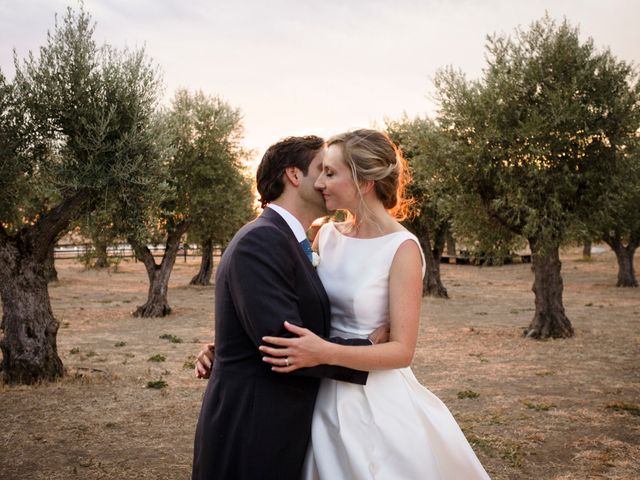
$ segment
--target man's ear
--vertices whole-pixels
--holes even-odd
[[[284,172],[284,175],[293,186],[298,187],[300,183],[300,181],[301,171],[296,167],[287,167]]]
[[[369,193],[374,188],[375,182],[372,180],[369,180],[361,182],[360,186],[360,190],[363,195]]]

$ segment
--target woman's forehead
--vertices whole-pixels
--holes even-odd
[[[324,157],[323,164],[326,166],[338,167],[340,164],[344,164],[342,149],[338,145],[334,144],[329,146],[326,153]]]

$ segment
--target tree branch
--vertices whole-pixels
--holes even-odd
[[[602,240],[610,246],[614,252],[617,252],[622,246],[620,239],[616,236],[613,236],[608,233],[606,233],[602,235]]]
[[[157,268],[153,255],[149,249],[146,245],[142,245],[135,240],[129,239],[129,241],[136,256],[136,258],[144,264],[150,279],[151,280]]]
[[[165,249],[165,253],[161,264],[164,264],[166,259],[174,256],[177,251],[179,246],[179,242],[181,238],[190,226],[190,220],[184,220],[179,223],[172,229],[168,232],[167,241]]]
[[[518,235],[523,236],[524,228],[525,226],[523,222],[516,223],[512,223],[507,221],[497,212],[491,207],[490,203],[490,199],[480,195],[481,200],[485,210],[490,218],[496,221],[508,230]]]
[[[46,258],[50,245],[62,231],[68,227],[70,221],[76,216],[79,209],[90,199],[90,195],[88,191],[79,191],[70,197],[65,199],[48,212],[41,215],[33,227],[26,227],[28,235],[34,248],[34,253],[37,260],[42,262]]]

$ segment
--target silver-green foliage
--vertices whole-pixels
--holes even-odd
[[[456,160],[456,146],[448,134],[433,119],[417,117],[413,119],[404,118],[398,121],[387,123],[387,130],[393,139],[401,148],[409,164],[412,175],[412,181],[408,188],[408,193],[415,200],[414,209],[415,215],[406,222],[407,226],[423,238],[425,234],[430,237],[432,250],[438,254],[442,252],[447,231],[453,234],[459,246],[473,255],[493,264],[497,263],[523,244],[521,238],[501,226],[490,221],[476,202],[466,196],[459,187],[457,179],[450,174],[449,164]]]
[[[618,152],[620,145],[638,126],[638,101],[630,92],[637,91],[636,74],[630,65],[617,59],[607,50],[596,50],[591,39],[581,41],[578,30],[565,21],[559,24],[546,16],[525,30],[518,30],[514,36],[493,36],[488,38],[487,51],[488,64],[481,79],[469,82],[461,73],[450,68],[438,72],[436,83],[441,108],[438,122],[451,134],[458,147],[448,166],[451,175],[457,179],[461,194],[480,206],[492,221],[536,243],[538,249],[553,248],[559,244],[569,226],[598,208],[612,187],[611,178],[621,172]]]
[[[3,192],[0,208],[0,220],[9,233],[14,233],[26,224],[32,224],[49,209],[66,198],[81,194],[86,197],[88,210],[107,207],[116,200],[126,200],[136,190],[144,190],[150,187],[149,169],[156,163],[156,141],[151,121],[156,107],[159,85],[158,71],[142,51],[119,51],[107,45],[97,47],[94,37],[94,25],[89,14],[81,7],[77,12],[69,8],[63,18],[47,36],[47,42],[36,55],[32,52],[21,62],[14,52],[16,75],[12,83],[0,79],[3,97],[0,101],[3,139],[10,143],[9,148],[3,148],[0,180]]]
[[[175,187],[175,212],[191,220],[189,238],[199,243],[211,239],[215,243],[224,244],[253,213],[252,206],[251,183],[244,173],[244,164],[248,153],[241,147],[243,131],[241,112],[218,97],[205,95],[201,92],[191,93],[185,90],[179,90],[174,97],[171,108],[166,116],[168,137],[173,150],[170,166],[170,177]]]

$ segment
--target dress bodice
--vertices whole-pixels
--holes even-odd
[[[302,478],[306,480],[332,480],[336,479],[367,480],[427,479],[436,480],[464,479],[469,480],[490,480],[449,410],[437,397],[418,382],[410,367],[395,369],[370,371],[366,385],[359,385],[326,379],[322,381],[315,406],[312,428],[312,440],[308,451]],[[405,230],[370,239],[358,239],[343,234],[330,222],[319,231],[319,259],[318,272],[330,299],[332,336],[347,337],[363,337],[389,320],[389,273],[397,249],[407,240],[418,241],[415,236]]]
[[[417,237],[405,230],[373,238],[365,239],[350,237],[340,232],[332,221],[320,228],[318,241],[320,260],[317,270],[329,297],[331,308],[331,335],[346,338],[365,337],[374,329],[389,322],[389,273],[396,252],[401,244],[408,240],[412,240],[419,244]]]

